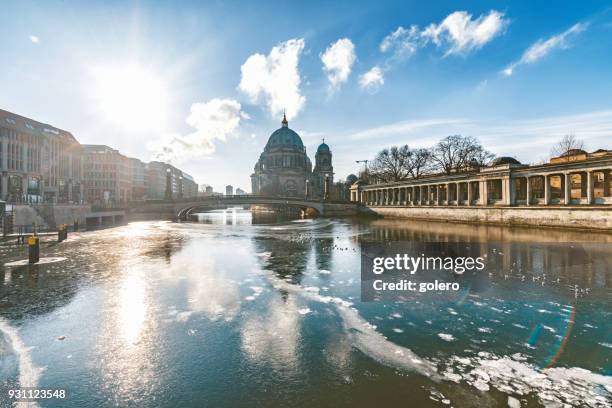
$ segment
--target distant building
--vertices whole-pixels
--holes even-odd
[[[233,186],[231,185],[227,185],[225,189],[225,195],[231,196],[232,194],[233,196]]]
[[[148,198],[165,198],[167,190],[173,198],[197,196],[197,185],[192,176],[170,165],[159,162],[144,163],[137,159],[127,157],[111,147],[103,145],[80,145],[71,133],[49,125],[0,109],[0,201],[35,203],[41,202],[62,203],[79,203],[86,202],[99,205],[122,205],[130,201]]]
[[[130,162],[132,178],[132,200],[136,201],[143,200],[146,195],[146,164],[140,160],[135,158],[129,158]]]
[[[240,188],[237,188],[235,194],[238,195],[245,195],[246,193],[245,191]]]
[[[182,193],[183,197],[187,198],[196,197],[198,194],[198,186],[192,176],[182,171]]]
[[[83,174],[81,146],[71,133],[60,129],[4,110],[0,110],[0,200],[11,202],[81,202],[83,198],[82,178]]]
[[[169,164],[157,161],[152,161],[146,165],[147,194],[147,198],[152,199],[170,199],[194,197],[198,196],[197,185],[192,176]]]
[[[206,186],[206,190],[205,188],[206,193],[211,193],[212,195],[213,191],[213,187],[211,186]]]
[[[108,146],[102,145],[83,145],[85,198],[87,202],[95,205],[108,206],[123,205],[132,200],[133,189],[132,176],[132,166],[131,159],[119,153],[119,151]]]

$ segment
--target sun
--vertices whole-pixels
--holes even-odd
[[[150,69],[135,63],[99,66],[93,69],[94,86],[93,91],[96,102],[97,108],[105,118],[123,129],[132,131],[153,130],[163,130],[169,105],[167,88],[162,78]]]

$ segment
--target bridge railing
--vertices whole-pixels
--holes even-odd
[[[170,200],[160,199],[149,199],[141,201],[134,201],[129,204],[131,205],[152,204],[179,203],[210,202],[221,203],[225,201],[230,201],[234,202],[238,201],[242,201],[246,204],[253,201],[267,200],[282,201],[296,201],[318,203],[354,204],[356,203],[344,200],[330,200],[316,199],[311,197],[307,198],[303,197],[274,196],[270,196],[247,194],[241,195],[232,195],[214,196],[179,198]]]

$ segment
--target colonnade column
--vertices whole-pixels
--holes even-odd
[[[436,184],[436,205],[438,205],[438,207],[441,203],[440,189],[440,185],[438,184]]]
[[[547,173],[545,176],[544,174],[544,204],[549,206],[550,202],[550,177]]]
[[[526,178],[526,204],[528,207],[531,203],[531,190],[530,179],[528,175]]]
[[[459,206],[461,201],[460,198],[460,193],[461,189],[460,184],[458,181],[456,184],[455,182],[456,190],[456,195],[455,193],[456,199],[456,205]]]
[[[594,198],[594,187],[593,172],[589,170],[589,171],[585,172],[587,173],[587,204],[589,205],[593,204]]]
[[[1,178],[0,200],[7,200],[8,190],[8,174],[4,174],[0,176]]]
[[[472,205],[473,195],[473,191],[472,182],[468,181],[467,184],[467,198],[468,202],[467,206]]]
[[[445,205],[450,205],[450,183],[445,183],[446,195],[446,201]]]
[[[569,173],[564,173],[564,203],[565,205],[569,205],[571,200],[571,178]]]
[[[488,185],[486,180],[484,180],[480,183],[482,183],[482,205],[487,206],[489,202],[488,201]]]

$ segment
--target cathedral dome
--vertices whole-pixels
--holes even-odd
[[[284,148],[295,149],[300,151],[304,151],[304,146],[302,140],[298,134],[294,131],[288,127],[288,122],[284,116],[282,123],[282,127],[278,129],[271,134],[265,147],[264,151],[268,152],[272,149],[277,149]]]
[[[325,143],[323,143],[325,142],[321,143],[317,149],[317,153],[329,153],[330,151],[330,150],[329,146]]]

